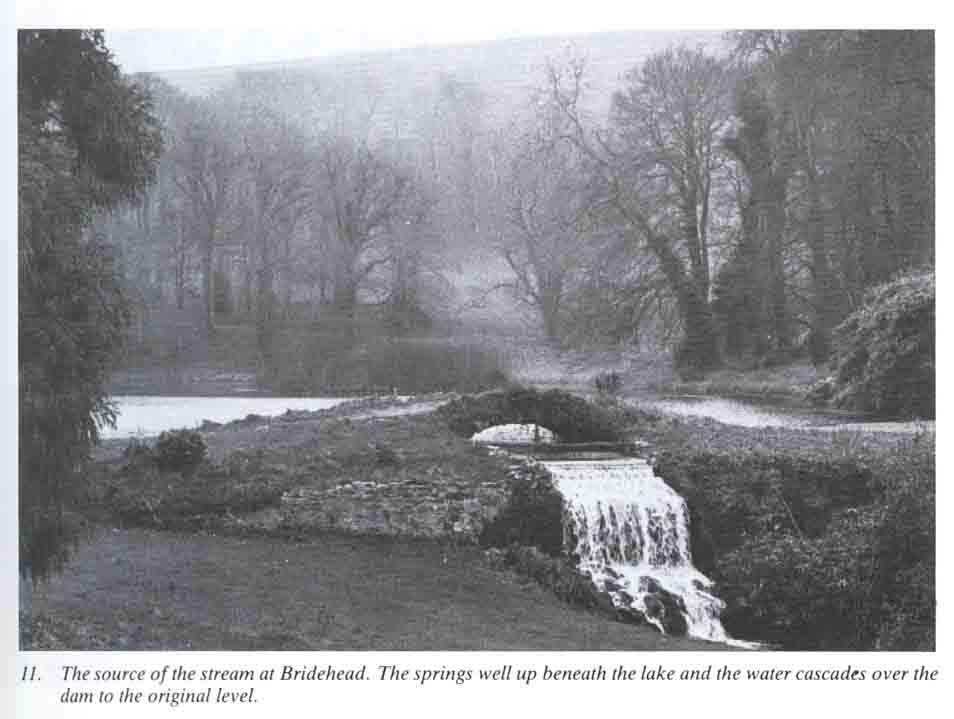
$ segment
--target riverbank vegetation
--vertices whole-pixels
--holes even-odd
[[[846,319],[836,330],[836,369],[830,388],[835,404],[884,415],[913,416],[933,419],[935,414],[935,281],[933,272],[921,272],[906,275],[872,289],[863,305]]]
[[[935,633],[935,441],[932,433],[872,437],[853,432],[830,433],[784,430],[750,430],[693,422],[665,432],[656,461],[656,471],[688,500],[691,515],[693,557],[699,567],[717,582],[717,593],[729,604],[723,615],[725,627],[734,636],[766,641],[788,649],[854,649],[933,650]]]

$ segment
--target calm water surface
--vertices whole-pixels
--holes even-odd
[[[119,415],[115,429],[107,427],[102,430],[102,438],[109,438],[156,435],[167,429],[196,427],[206,419],[217,422],[227,422],[242,418],[249,414],[268,416],[282,415],[286,410],[313,411],[331,408],[350,398],[324,398],[225,397],[126,396],[117,396],[112,398],[117,404]]]

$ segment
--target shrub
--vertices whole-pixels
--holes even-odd
[[[166,431],[160,434],[155,447],[155,455],[157,466],[163,470],[186,472],[192,471],[200,464],[206,453],[207,447],[204,439],[200,432],[193,430],[184,429]]]
[[[541,466],[531,464],[519,466],[513,470],[514,475],[508,502],[494,518],[485,525],[479,537],[480,545],[487,547],[506,547],[513,544],[534,547],[551,556],[559,556],[564,552],[563,529],[563,497],[554,486],[549,472]]]
[[[463,397],[441,407],[439,411],[455,433],[468,437],[490,426],[511,423],[535,423],[552,431],[566,442],[618,441],[624,438],[624,424],[644,417],[638,412],[619,409],[615,411],[594,405],[581,398],[559,390],[541,391],[517,387],[504,391],[488,393],[477,397]]]
[[[705,452],[687,453],[661,453],[656,462],[656,472],[687,500],[690,511],[691,546],[695,563],[704,572],[712,571],[721,557],[748,541],[772,535],[790,535],[814,538],[823,534],[832,515],[841,509],[870,503],[875,495],[875,480],[870,471],[850,461],[813,459],[756,453],[734,455]]]
[[[615,394],[620,390],[622,382],[621,376],[616,372],[605,372],[597,374],[594,380],[594,384],[598,392],[602,394],[606,394],[610,395]]]
[[[869,293],[863,306],[850,315],[835,331],[835,361],[836,365],[834,401],[841,406],[887,415],[935,417],[935,280],[933,272],[921,272],[907,275],[873,289]]]
[[[279,504],[291,480],[281,472],[250,466],[238,471],[234,467],[205,464],[192,474],[166,470],[161,473],[155,464],[127,463],[111,466],[97,465],[99,472],[94,481],[85,511],[93,520],[115,522],[128,526],[138,526],[161,529],[192,529],[217,526],[222,517],[246,515]]]
[[[726,455],[703,452],[659,455],[656,471],[689,501],[691,545],[695,565],[717,582],[720,597],[728,603],[722,621],[733,636],[782,644],[790,649],[933,649],[935,616],[935,514],[933,442],[923,437],[916,437],[880,459],[876,471],[855,462],[750,453]]]
[[[156,457],[152,448],[145,442],[136,438],[132,438],[123,449],[122,455],[125,462],[129,464],[152,464],[156,462]]]
[[[880,520],[874,531],[873,546],[875,565],[870,593],[879,610],[877,617],[881,624],[880,647],[886,649],[934,650],[936,555],[936,529],[935,474],[932,447],[914,448],[904,457],[897,457],[886,490]]]
[[[849,512],[839,518],[824,537],[813,539],[795,535],[765,535],[743,545],[720,558],[714,577],[718,583],[720,597],[728,603],[721,618],[727,631],[734,636],[780,644],[789,649],[863,649],[872,647],[878,624],[873,622],[866,590],[870,585],[873,563],[870,540],[877,513]]]
[[[627,616],[623,617],[606,594],[599,591],[590,578],[578,570],[568,558],[550,556],[535,547],[522,546],[514,544],[507,547],[502,553],[502,564],[518,574],[530,578],[570,605],[579,608],[594,610],[616,619],[631,619]]]

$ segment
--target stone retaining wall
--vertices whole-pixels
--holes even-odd
[[[435,539],[452,537],[460,541],[475,542],[484,525],[497,514],[509,497],[509,477],[476,482],[436,474],[421,478],[410,477],[376,481],[346,481],[328,489],[297,488],[284,495],[279,509],[282,525],[317,530],[331,530],[359,534],[386,535]]]

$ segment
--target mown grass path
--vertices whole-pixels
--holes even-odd
[[[33,592],[32,609],[39,621],[35,631],[37,649],[239,650],[703,650],[722,646],[661,635],[649,628],[624,625],[570,608],[532,582],[494,571],[482,564],[478,548],[447,548],[434,543],[360,537],[328,536],[298,543],[275,539],[192,535],[140,530],[105,530],[81,547],[64,572]]]

